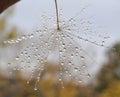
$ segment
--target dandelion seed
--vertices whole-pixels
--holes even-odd
[[[59,70],[58,79],[61,83],[63,88],[64,88],[64,84],[63,84],[65,76],[66,73],[67,77],[68,78],[74,76],[74,73],[76,77],[75,78],[78,83],[82,83],[83,82],[82,77],[86,71],[86,76],[90,77],[90,73],[89,75],[88,73],[85,62],[86,62],[88,57],[92,60],[93,60],[87,53],[82,46],[83,42],[85,44],[89,44],[106,48],[105,44],[109,36],[105,36],[102,34],[93,30],[92,29],[93,24],[89,19],[91,18],[84,18],[73,17],[66,21],[60,19],[57,6],[57,1],[55,0],[56,10],[56,14],[57,20],[55,20],[55,17],[48,17],[44,15],[42,17],[42,27],[39,29],[28,35],[22,35],[24,36],[17,38],[19,39],[4,41],[4,43],[13,44],[17,44],[21,42],[22,41],[30,40],[31,43],[27,45],[25,49],[24,50],[20,52],[19,56],[16,57],[16,61],[19,62],[21,70],[26,69],[24,70],[32,68],[31,73],[30,80],[26,82],[28,84],[33,77],[34,79],[34,73],[39,72],[37,76],[35,77],[37,77],[34,90],[37,90],[37,84],[40,80],[41,74],[44,70],[45,66],[45,63],[49,61],[49,56],[53,56],[51,55],[55,53],[57,55],[52,57],[58,57],[56,63],[57,64],[59,65]],[[63,71],[67,71],[66,72],[64,75]],[[80,11],[83,12],[83,9]],[[56,25],[56,26],[53,25],[57,24]],[[16,70],[16,68],[13,69]],[[45,22],[48,21],[47,23]],[[50,26],[49,24],[50,22]]]

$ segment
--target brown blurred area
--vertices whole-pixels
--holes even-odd
[[[15,74],[17,75],[11,78],[8,78],[4,76],[0,76],[0,97],[93,97],[93,93],[91,92],[92,91],[83,86],[77,85],[72,82],[64,82],[64,88],[65,86],[64,90],[61,86],[60,82],[55,83],[50,79],[44,80],[46,79],[41,79],[39,83],[37,84],[38,88],[38,90],[36,91],[34,91],[35,80],[30,82],[30,84],[26,84],[27,80],[22,79],[22,78],[19,74]]]

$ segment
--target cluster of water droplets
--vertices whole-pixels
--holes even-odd
[[[41,28],[28,35],[24,35],[16,39],[12,40],[4,41],[5,44],[18,44],[22,42],[29,40],[27,44],[25,44],[25,48],[19,52],[16,57],[12,62],[13,63],[8,63],[8,66],[13,68],[13,70],[19,70],[25,72],[30,70],[29,79],[27,82],[28,85],[32,79],[36,79],[35,87],[34,90],[37,90],[37,85],[40,80],[41,76],[41,73],[44,71],[45,67],[45,63],[49,63],[51,60],[50,61],[50,57],[57,57],[56,64],[57,65],[59,66],[59,70],[57,74],[58,79],[61,83],[63,88],[64,88],[64,80],[73,78],[75,82],[81,83],[84,81],[84,77],[87,76],[89,79],[90,75],[87,66],[87,59],[91,59],[91,62],[95,60],[88,54],[83,45],[88,44],[108,48],[110,48],[105,45],[105,43],[110,37],[103,33],[98,31],[97,30],[92,28],[94,25],[90,20],[90,18],[88,18],[82,17],[84,18],[73,17],[68,20],[64,21],[65,20],[60,19],[60,28],[58,31],[56,28],[55,18],[53,17],[48,17],[47,15],[43,15],[42,21]],[[53,54],[54,52],[54,56],[50,56]],[[17,65],[12,65],[12,64],[16,64]]]

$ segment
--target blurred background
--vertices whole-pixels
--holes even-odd
[[[100,25],[104,28],[106,32],[110,34],[111,38],[110,37],[109,46],[112,47],[108,49],[104,49],[100,47],[89,47],[92,49],[88,49],[88,52],[93,52],[94,54],[92,57],[96,60],[98,64],[94,63],[93,65],[89,65],[89,62],[87,62],[88,68],[87,68],[90,73],[93,76],[87,81],[88,83],[86,84],[77,84],[74,82],[74,78],[72,78],[68,81],[64,80],[64,87],[66,88],[62,88],[60,83],[59,81],[55,81],[55,75],[58,71],[57,70],[58,67],[53,65],[48,64],[46,65],[46,69],[41,75],[41,79],[37,86],[38,86],[38,90],[34,92],[35,80],[34,78],[30,83],[31,84],[27,84],[27,77],[26,79],[20,71],[12,71],[12,73],[8,65],[6,64],[13,60],[10,59],[15,56],[16,56],[17,52],[19,52],[20,48],[22,45],[22,43],[18,46],[11,47],[11,46],[3,44],[3,41],[16,38],[20,35],[33,31],[39,23],[40,18],[43,13],[47,12],[51,14],[54,13],[54,8],[53,1],[49,0],[48,1],[42,0],[21,0],[20,2],[6,10],[5,12],[0,15],[0,97],[120,97],[120,41],[120,26],[119,28],[120,22],[120,5],[119,7],[120,2],[117,0],[83,0],[65,0],[59,1],[59,5],[63,12],[62,14],[67,18],[68,18],[80,11],[78,10],[86,5],[90,5],[91,6],[87,10],[89,16],[94,15],[95,19],[95,24]],[[114,52],[112,48],[116,49]]]

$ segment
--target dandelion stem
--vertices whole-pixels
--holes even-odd
[[[56,11],[56,15],[57,21],[56,19],[57,26],[57,30],[60,30],[59,23],[59,14],[58,9],[57,0],[55,0],[55,5]]]

